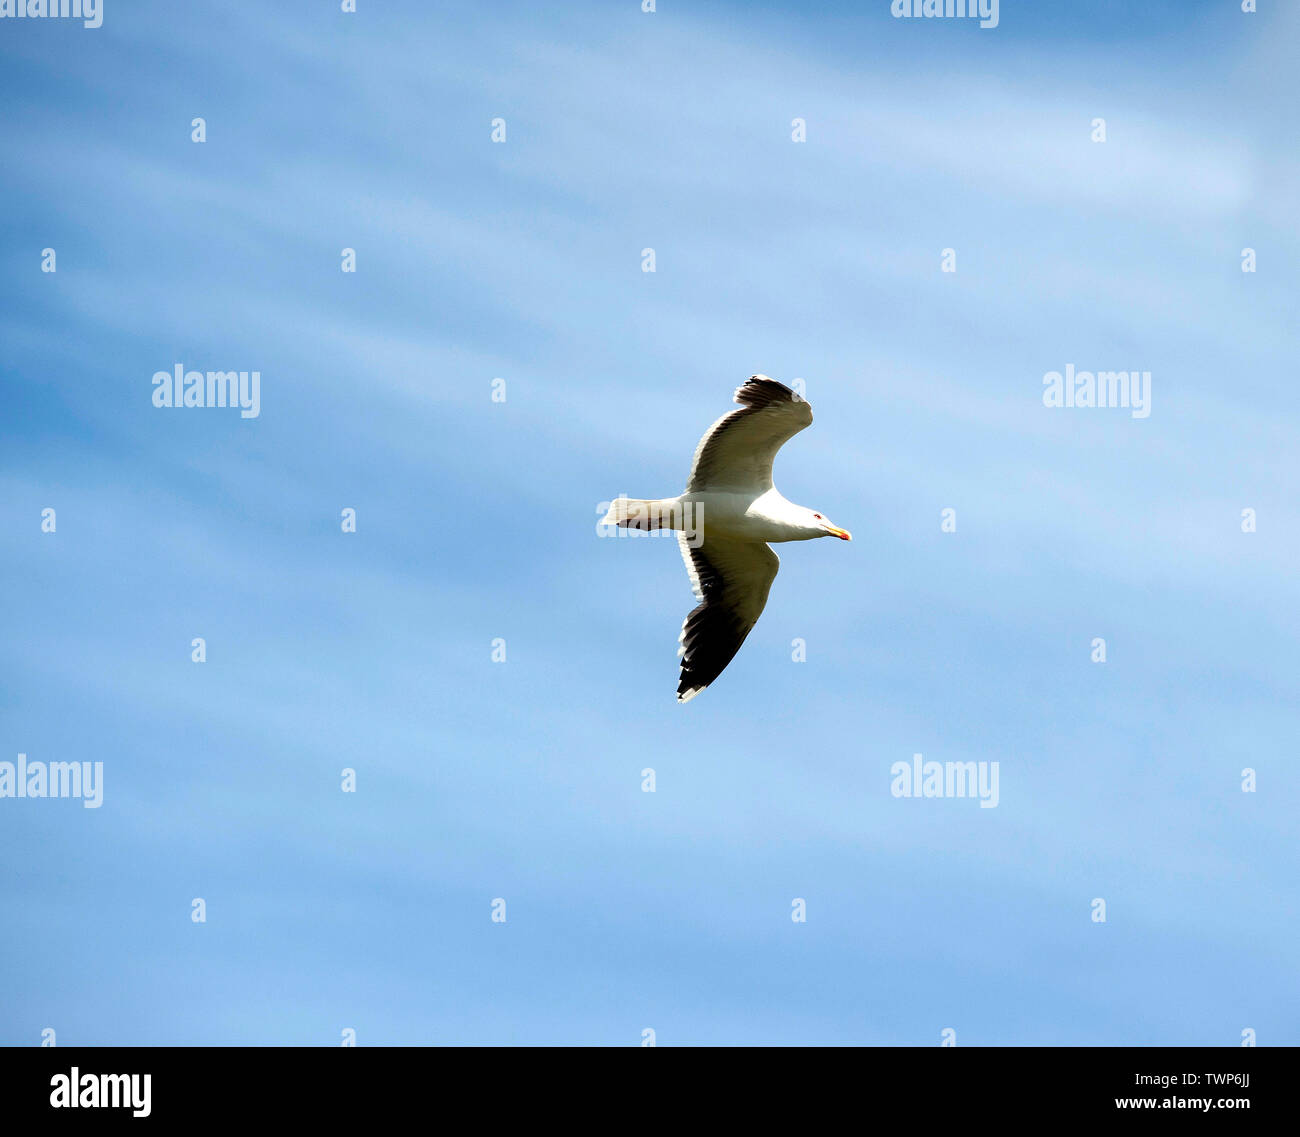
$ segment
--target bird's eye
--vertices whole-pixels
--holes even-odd
[[[814,513],[814,518],[818,520],[823,520],[822,515],[818,514],[820,513]]]

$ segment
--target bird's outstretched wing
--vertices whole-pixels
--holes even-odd
[[[755,375],[735,391],[735,401],[742,406],[721,417],[704,435],[697,447],[686,489],[690,492],[731,489],[761,493],[772,488],[772,464],[777,451],[791,437],[813,422],[811,406],[783,384],[765,376]]]
[[[684,533],[678,532],[678,540],[696,598],[702,602],[686,616],[680,636],[681,675],[677,696],[678,702],[687,702],[716,679],[734,657],[764,609],[771,585],[779,568],[779,558],[765,543],[718,539],[706,536],[701,546],[692,548]]]

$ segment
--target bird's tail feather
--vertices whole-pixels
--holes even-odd
[[[601,524],[646,531],[664,529],[684,529],[681,507],[678,499],[633,499],[621,496],[612,502]]]

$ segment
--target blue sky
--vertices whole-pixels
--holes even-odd
[[[1272,3],[1001,4],[999,25],[890,18],[887,1],[838,5],[499,5],[171,4],[106,2],[103,26],[0,20],[1,225],[0,760],[104,762],[104,805],[0,798],[0,1041],[116,1043],[321,1043],[549,1043],[772,1043],[989,1044],[1214,1044],[1297,1043],[1297,480],[1295,138],[1297,16]],[[674,704],[676,632],[693,599],[671,542],[597,538],[598,502],[679,491],[695,441],[751,372],[804,382],[818,420],[777,459],[777,486],[853,531],[855,541],[786,545],[766,613],[722,679],[686,707]],[[261,414],[153,407],[151,376],[175,366],[261,371]],[[1152,413],[1044,407],[1041,377],[1066,366],[1151,371]],[[890,767],[920,751],[928,760],[999,763],[1000,804],[892,797]]]

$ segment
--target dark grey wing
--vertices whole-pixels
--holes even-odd
[[[779,557],[764,543],[708,538],[698,547],[692,548],[683,532],[676,534],[699,605],[686,617],[680,636],[681,675],[677,694],[678,702],[687,702],[716,679],[734,657],[764,609],[771,585],[779,569]]]

